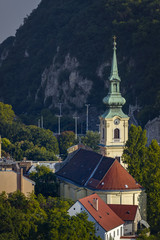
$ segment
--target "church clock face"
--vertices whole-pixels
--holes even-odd
[[[118,118],[114,120],[114,124],[117,125],[121,122],[120,121]]]

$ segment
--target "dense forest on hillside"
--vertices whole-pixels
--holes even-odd
[[[141,108],[137,115],[140,124],[143,125],[150,119],[158,115],[160,110],[160,84],[159,80],[160,56],[160,44],[159,40],[160,32],[160,3],[156,0],[124,0],[120,1],[116,0],[88,0],[84,1],[76,0],[42,0],[37,9],[32,12],[32,14],[24,19],[24,24],[17,30],[16,37],[9,38],[0,45],[1,66],[0,69],[0,99],[6,103],[12,104],[17,114],[23,114],[26,120],[35,121],[32,117],[48,108],[53,117],[58,111],[56,103],[63,102],[65,115],[78,111],[84,114],[84,104],[88,102],[97,109],[98,114],[102,113],[105,107],[102,102],[103,97],[107,95],[108,89],[108,79],[110,72],[110,66],[112,55],[112,36],[117,35],[117,53],[119,64],[119,74],[122,80],[121,85],[121,91],[123,95],[127,100],[124,111],[128,112],[128,105],[137,103]],[[69,56],[69,66],[66,66],[66,56]],[[74,86],[71,85],[71,80],[75,76]],[[88,84],[88,88],[83,86],[84,81]],[[54,130],[55,124],[50,127]],[[48,118],[49,113],[45,116]]]

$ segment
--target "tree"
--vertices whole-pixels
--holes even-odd
[[[8,151],[9,153],[9,148],[11,144],[10,140],[6,138],[2,138],[1,141],[2,139],[2,154],[3,156],[7,156]]]
[[[149,224],[151,225],[151,229],[154,233],[159,231],[160,221],[160,147],[157,142],[156,140],[152,140],[151,144],[150,145],[147,149],[146,160],[145,165],[143,169],[144,181],[143,183],[147,193],[147,212]]]
[[[149,147],[146,147],[147,138],[146,137],[146,132],[142,131],[141,127],[137,127],[132,125],[129,131],[129,137],[127,142],[123,154],[123,158],[126,163],[128,163],[128,169],[130,174],[145,188],[147,195],[147,211],[148,221],[151,227],[151,231],[156,234],[159,230],[160,222],[160,217],[159,219],[160,213],[160,147],[155,139],[152,141]]]
[[[12,106],[7,104],[5,104],[1,102],[0,103],[0,122],[3,123],[10,123],[10,125],[13,121],[15,117],[15,114],[13,110],[12,111]]]
[[[137,182],[142,183],[143,181],[143,177],[142,170],[144,166],[145,162],[146,154],[146,142],[147,144],[146,130],[142,131],[142,129],[140,126],[136,127],[135,125],[131,125],[129,132],[128,140],[126,143],[126,144],[122,157],[124,162],[128,164],[128,168],[129,172],[137,181]]]
[[[11,194],[7,197],[3,192],[0,196],[0,239],[5,240],[20,240],[18,239],[26,240],[30,239],[31,240],[38,239],[45,240],[47,239],[52,240],[67,239],[76,240],[80,239],[87,240],[100,240],[100,238],[95,236],[94,223],[87,221],[87,215],[82,213],[76,216],[70,217],[67,212],[67,211],[73,202],[67,200],[63,200],[59,198],[55,198],[51,197],[46,198],[39,194],[37,198],[33,193],[29,197],[25,197],[21,192],[16,192]]]
[[[34,145],[43,146],[49,151],[53,151],[55,154],[59,154],[59,151],[58,142],[55,136],[54,136],[52,131],[40,128],[39,127],[30,125],[31,126],[27,126],[27,129],[29,129],[32,135],[31,134],[31,139],[28,139],[34,143]],[[28,140],[27,138],[26,140]]]
[[[86,135],[83,137],[81,137],[81,140],[83,144],[88,146],[92,148],[94,151],[98,151],[99,149],[99,145],[98,147],[100,140],[100,134],[98,132],[88,131],[87,131]]]
[[[58,139],[59,144],[60,154],[62,154],[64,158],[66,157],[67,153],[67,149],[75,144],[75,134],[71,131],[65,131],[63,132],[62,132]]]
[[[31,173],[30,173],[29,177],[36,183],[35,188],[35,193],[37,194],[41,193],[42,194],[46,197],[51,196],[58,196],[58,184],[57,184],[55,175],[48,167],[44,166],[37,166],[35,171]]]
[[[47,151],[45,147],[41,147],[35,146],[33,148],[29,149],[26,150],[24,154],[25,154],[25,157],[34,161],[57,161],[58,159],[54,152],[52,151]]]

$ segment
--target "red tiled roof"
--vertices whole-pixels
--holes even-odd
[[[121,165],[118,161],[112,158],[106,157],[99,154],[95,152],[83,149],[79,149],[66,165],[65,165],[55,174],[59,177],[63,177],[64,179],[72,181],[72,182],[81,186],[85,186],[94,190],[125,190],[138,189],[142,188],[128,172]]]
[[[93,194],[91,195],[86,197],[79,200],[79,201],[92,216],[99,224],[101,227],[107,231],[108,231],[117,227],[123,224],[124,223],[122,219],[118,216],[115,213],[97,194]],[[98,199],[98,211],[94,208],[93,203],[94,200],[92,199]]]
[[[72,181],[80,185],[84,185],[90,177],[92,173],[99,163],[102,157],[105,158],[106,158],[106,164],[103,174],[101,174],[101,178],[103,177],[105,172],[106,172],[106,168],[109,168],[110,166],[114,161],[114,159],[110,158],[103,157],[103,156],[95,152],[83,149],[78,150],[75,155],[71,158],[69,162],[56,173],[56,175]],[[108,160],[109,158],[110,160],[110,161]]]
[[[142,188],[135,180],[122,166],[116,159],[114,162],[103,178],[100,182],[96,189],[105,190],[125,190],[138,189]],[[95,179],[95,176],[93,176],[93,179]],[[98,169],[97,170],[98,172]]]
[[[109,207],[124,221],[134,221],[137,211],[138,207],[137,205],[126,205],[112,204],[108,204]]]

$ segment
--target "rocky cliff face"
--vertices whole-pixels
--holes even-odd
[[[39,114],[45,108],[51,109],[53,115],[57,113],[55,107],[58,102],[63,102],[65,105],[65,115],[80,111],[86,102],[91,104],[99,115],[104,110],[102,100],[107,95],[108,89],[108,79],[110,72],[110,66],[112,55],[112,36],[117,34],[117,51],[119,74],[122,80],[121,85],[121,93],[126,100],[125,111],[127,114],[129,104],[134,105],[137,98],[137,104],[142,107],[138,113],[138,117],[143,125],[148,119],[150,115],[152,119],[160,110],[159,104],[160,94],[159,74],[160,62],[160,42],[156,40],[160,34],[160,14],[158,2],[153,0],[152,4],[148,1],[139,1],[95,0],[91,1],[71,0],[62,1],[56,0],[42,0],[37,9],[33,11],[31,15],[24,20],[24,24],[18,29],[15,38],[10,38],[0,45],[0,98],[6,103],[11,104],[17,114]]]
[[[46,68],[43,72],[41,78],[41,84],[37,91],[35,98],[35,100],[37,100],[39,91],[43,90],[44,92],[44,105],[48,100],[49,102],[49,108],[56,107],[57,103],[61,101],[65,104],[65,109],[71,110],[75,111],[77,109],[82,108],[85,103],[87,103],[87,99],[90,93],[92,86],[92,81],[82,76],[81,75],[78,69],[78,68],[80,64],[76,58],[75,57],[71,57],[69,53],[64,57],[64,61],[61,65],[58,61],[57,63],[58,52],[57,52],[50,67]]]

